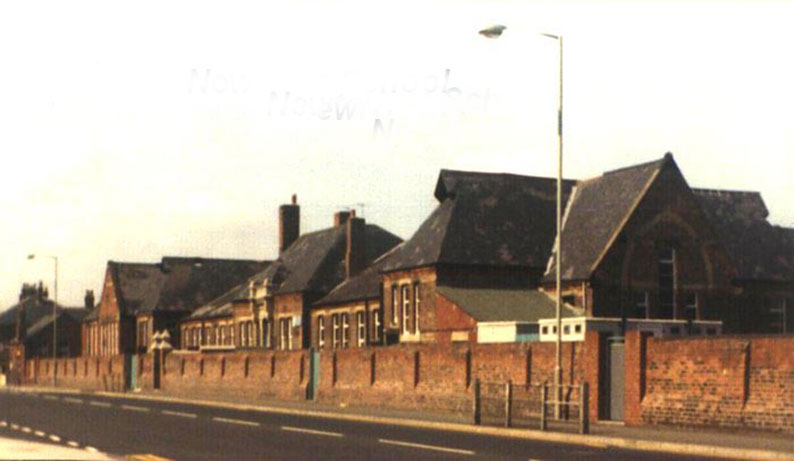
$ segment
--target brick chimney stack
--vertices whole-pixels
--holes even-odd
[[[291,204],[284,204],[279,207],[279,256],[300,236],[300,208],[297,202],[297,195],[293,193]]]
[[[346,249],[345,260],[346,278],[352,277],[358,274],[365,268],[366,262],[366,224],[364,219],[355,217],[355,213],[353,210],[350,214],[346,222]]]
[[[86,293],[84,298],[84,302],[85,308],[90,310],[94,307],[95,303],[94,293],[93,290],[86,290]]]
[[[355,211],[339,211],[334,214],[334,226],[335,228],[346,224],[350,218],[355,216]]]

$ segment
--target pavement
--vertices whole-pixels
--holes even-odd
[[[100,453],[94,453],[75,448],[62,447],[52,444],[0,437],[0,459],[29,460],[54,459],[65,460],[109,460],[114,459]]]
[[[684,455],[739,459],[794,460],[794,440],[790,434],[741,430],[722,430],[652,426],[631,427],[609,422],[591,422],[591,433],[587,435],[575,433],[576,426],[572,424],[549,424],[553,431],[541,431],[528,428],[508,428],[493,426],[474,426],[466,417],[440,413],[392,410],[386,408],[338,406],[314,402],[260,401],[253,405],[240,399],[230,398],[226,401],[215,401],[174,398],[155,393],[129,393],[125,394],[96,392],[92,394],[110,396],[117,398],[128,398],[177,403],[186,403],[211,407],[306,416],[439,430],[589,446],[609,447]],[[78,391],[56,388],[13,388],[18,392],[42,392],[73,393]]]

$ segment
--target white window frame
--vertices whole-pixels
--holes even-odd
[[[342,348],[347,348],[349,345],[349,313],[341,314],[342,320]]]
[[[340,328],[340,323],[339,314],[332,314],[332,348],[337,349],[341,341],[341,337],[339,336]]]
[[[644,311],[644,316],[639,318],[648,319],[649,317],[649,301],[650,297],[648,291],[644,291],[640,292],[637,292],[643,296],[643,301],[640,303],[634,303],[635,312],[640,306]]]
[[[324,315],[320,315],[317,317],[318,329],[318,339],[317,344],[319,349],[323,349],[325,346],[325,319]]]
[[[401,302],[402,310],[402,333],[406,334],[409,332],[408,327],[408,323],[410,318],[411,312],[410,285],[405,284],[401,286],[401,294],[402,298]]]
[[[413,286],[413,302],[414,306],[413,315],[414,319],[413,328],[413,334],[419,334],[420,330],[419,326],[420,314],[420,306],[421,300],[420,293],[420,283],[416,282]]]
[[[684,318],[689,319],[689,312],[694,310],[694,315],[692,316],[692,320],[698,320],[700,308],[699,303],[699,297],[697,292],[690,292],[685,292],[684,309]],[[690,304],[690,299],[689,298],[690,294],[694,300],[694,304]]]
[[[374,341],[376,342],[380,341],[381,317],[381,309],[376,310],[372,311],[373,315],[373,324],[374,328],[373,335]]]
[[[357,347],[362,347],[365,345],[366,333],[366,325],[364,311],[359,311],[356,313],[357,329]]]
[[[392,285],[392,325],[397,326],[399,322],[398,312],[399,298],[399,291],[397,285]]]

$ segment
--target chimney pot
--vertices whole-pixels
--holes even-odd
[[[300,208],[297,202],[297,194],[292,194],[292,204],[284,204],[279,207],[279,255],[285,251],[300,236]]]
[[[334,214],[334,227],[338,227],[347,223],[351,216],[351,212],[349,211],[339,211]]]

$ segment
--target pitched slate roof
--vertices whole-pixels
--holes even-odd
[[[554,300],[541,291],[529,289],[479,289],[438,286],[437,291],[450,301],[454,303],[479,322],[498,321],[520,321],[536,323],[539,319],[556,317],[556,304]],[[582,316],[583,312],[563,303],[561,314],[563,318]]]
[[[544,267],[555,235],[556,179],[515,175],[441,170],[434,194],[440,203],[409,240],[403,245],[383,268],[386,272],[436,264],[454,264],[529,267]],[[563,182],[564,201],[574,182],[567,180]]]
[[[221,317],[231,315],[231,301],[248,297],[249,282],[262,283],[266,280],[275,287],[275,293],[311,292],[321,294],[326,294],[345,280],[346,226],[343,225],[301,235],[278,259],[266,269],[254,275],[250,279],[196,310],[189,318],[194,319]],[[401,239],[376,225],[369,224],[365,225],[365,260],[368,265],[401,242]],[[368,281],[359,287],[371,288]],[[375,275],[379,281],[379,273]]]
[[[381,270],[388,261],[388,259],[398,251],[401,245],[397,245],[389,251],[380,257],[359,274],[343,281],[327,294],[326,296],[314,303],[314,306],[323,306],[375,298],[379,298],[381,287]]]
[[[20,302],[11,306],[0,313],[0,327],[4,327],[11,326],[15,328],[17,321],[17,313],[21,305],[24,305],[25,313],[25,322],[26,328],[30,328],[34,324],[44,317],[48,317],[52,315],[53,301],[48,299],[41,300],[34,296],[30,296],[25,298]],[[59,305],[58,310],[63,309]]]
[[[66,316],[70,317],[73,320],[78,323],[82,321],[88,312],[85,308],[60,308],[56,310],[56,315],[59,322]],[[46,329],[52,325],[52,315],[47,315],[42,317],[35,323],[27,329],[26,334],[27,338],[33,336]]]
[[[282,281],[276,292],[281,293],[304,292],[327,293],[345,279],[346,226],[339,226],[301,235],[267,270],[256,275],[255,279],[260,282],[268,278],[272,283]],[[377,258],[400,243],[400,238],[376,225],[366,223],[365,232],[365,263],[369,264]]]
[[[562,278],[566,280],[581,280],[589,278],[601,256],[608,248],[613,239],[660,170],[667,164],[675,164],[669,152],[662,159],[607,172],[598,177],[578,182],[566,207],[563,219]],[[543,281],[554,281],[556,270],[554,248],[550,248],[549,266]]]
[[[767,220],[768,212],[759,192],[692,189],[702,208],[712,222],[722,245],[736,264],[738,271],[737,278],[747,280],[794,281],[794,229],[771,225]]]
[[[120,307],[124,313],[131,315],[141,312],[164,311],[191,311],[224,293],[241,282],[269,265],[269,261],[171,257],[165,257],[158,264],[108,262],[108,267],[117,290]]]

